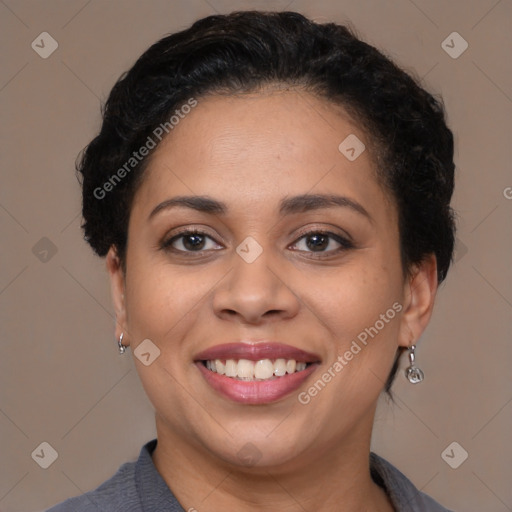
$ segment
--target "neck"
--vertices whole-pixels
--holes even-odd
[[[236,510],[243,512],[262,512],[280,510],[287,512],[302,512],[306,510],[325,511],[340,510],[341,504],[344,512],[360,512],[366,510],[382,512],[393,512],[393,508],[383,489],[373,482],[370,475],[369,458],[371,431],[374,410],[369,421],[364,421],[367,428],[362,430],[360,424],[340,442],[325,443],[325,449],[315,446],[295,459],[283,465],[267,467],[242,467],[223,461],[204,448],[184,441],[182,436],[172,432],[158,416],[156,421],[158,442],[153,455],[153,462],[166,483],[185,510],[207,510],[213,512]]]

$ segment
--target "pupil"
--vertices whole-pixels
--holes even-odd
[[[190,250],[201,248],[204,244],[204,238],[200,235],[189,235],[185,237],[183,242],[185,247]]]
[[[307,244],[308,248],[313,249],[324,249],[327,247],[328,243],[328,236],[320,234],[316,234],[308,237]],[[315,240],[311,243],[310,242],[311,240]]]

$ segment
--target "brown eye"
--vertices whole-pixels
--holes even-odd
[[[198,234],[191,234],[189,235],[183,235],[179,238],[182,238],[182,244],[186,250],[190,250],[192,251],[196,250],[200,250],[204,248],[206,237]]]
[[[328,246],[330,241],[329,236],[322,234],[316,233],[318,234],[309,235],[306,237],[306,244],[309,249],[316,251],[318,250],[321,251],[325,250]]]
[[[162,244],[162,249],[185,253],[190,252],[199,252],[205,250],[209,250],[223,248],[218,244],[207,234],[199,231],[184,231],[179,234],[172,237]]]
[[[348,249],[353,248],[353,244],[345,238],[334,233],[318,231],[312,231],[303,235],[294,243],[292,247],[300,251],[322,253],[334,253]]]

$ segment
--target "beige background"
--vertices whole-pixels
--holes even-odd
[[[0,5],[0,33],[2,53],[0,76],[2,186],[0,190],[1,250],[0,282],[1,332],[0,381],[0,511],[7,512],[38,510],[94,487],[112,475],[122,462],[135,459],[142,444],[154,436],[152,409],[141,388],[130,356],[118,357],[113,336],[113,315],[104,265],[83,242],[79,227],[80,191],[74,175],[74,158],[99,128],[99,106],[120,74],[154,41],[209,14],[247,8],[288,9],[302,12],[318,20],[351,21],[364,39],[384,50],[407,69],[422,77],[426,87],[443,95],[456,138],[457,186],[454,204],[460,215],[457,260],[440,292],[433,321],[419,343],[417,358],[426,375],[426,381],[414,387],[400,374],[394,387],[396,406],[381,400],[372,448],[400,468],[417,486],[453,510],[472,512],[503,512],[512,510],[510,425],[512,413],[511,357],[512,313],[511,235],[512,191],[510,121],[512,110],[512,75],[510,67],[512,4],[511,0],[281,1],[121,1],[93,0],[53,1],[1,0]],[[42,31],[48,31],[60,46],[48,59],[42,59],[30,46]],[[455,440],[470,454],[457,470],[449,467],[440,454]],[[30,456],[43,440],[57,451],[58,459],[45,471]],[[440,45],[455,30],[470,44],[458,59],[451,58]],[[45,236],[55,245],[56,253],[41,254]]]

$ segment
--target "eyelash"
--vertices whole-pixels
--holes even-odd
[[[315,235],[327,236],[340,244],[340,247],[334,250],[326,251],[300,251],[315,255],[314,258],[321,258],[335,254],[355,247],[353,243],[347,238],[335,233],[319,229],[314,230],[310,230],[300,234],[299,238],[290,245],[295,246],[302,240],[310,236]],[[191,255],[189,257],[195,257],[200,256],[204,249],[196,251],[191,251],[172,248],[172,245],[175,241],[188,236],[198,235],[204,237],[209,238],[217,243],[208,233],[195,229],[186,229],[168,239],[162,242],[160,248],[165,251]]]

